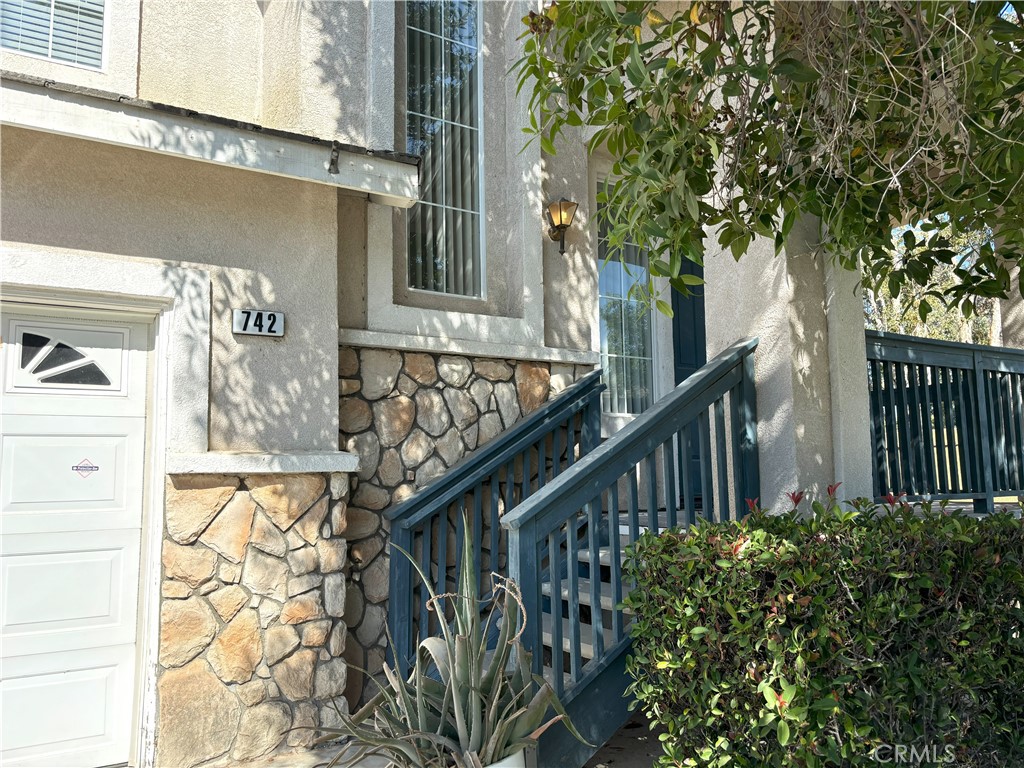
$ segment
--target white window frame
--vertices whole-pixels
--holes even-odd
[[[0,47],[6,53],[46,62],[61,66],[69,67],[87,72],[107,74],[109,58],[108,54],[111,25],[109,16],[114,4],[109,0],[103,0],[103,14],[101,40],[100,63],[98,67],[55,58],[51,55],[45,55],[29,52],[14,48]],[[51,8],[49,39],[49,48],[52,54],[53,42],[53,10],[58,0],[49,0]]]
[[[652,307],[648,307],[647,311],[649,319],[649,329],[650,370],[651,390],[649,396],[648,409],[652,406],[660,396],[659,378],[659,351],[657,314]],[[602,414],[603,420],[609,423],[612,432],[624,425],[640,414],[621,411],[605,411],[602,397]],[[600,315],[602,298],[599,273],[597,287],[598,295],[597,310],[598,314],[597,331],[602,366],[606,357],[603,350],[606,343],[602,333],[603,327]],[[600,248],[600,225],[598,222],[595,237],[595,242]],[[599,272],[604,269],[605,265],[603,261],[597,265]],[[620,301],[627,304],[628,300],[626,293]],[[604,179],[598,179],[599,186],[604,183]],[[618,359],[629,359],[619,356],[614,356]]]
[[[479,276],[480,293],[463,294],[439,290],[432,290],[413,286],[411,279],[411,262],[408,250],[408,234],[404,246],[406,250],[405,279],[408,292],[429,296],[445,296],[469,300],[488,301],[487,281],[486,214],[484,112],[484,87],[483,34],[484,0],[473,0],[476,5],[476,34],[477,82],[474,96],[476,103],[475,115],[478,140],[478,150],[476,159],[477,191],[479,251],[476,269]],[[453,125],[460,125],[445,119],[419,113],[411,113],[408,109],[408,68],[405,75],[405,106],[406,136],[403,140],[407,141],[408,123],[410,115]],[[415,27],[417,33],[436,37],[445,42],[459,42]],[[444,205],[422,202],[443,211],[466,211]],[[408,67],[408,13],[406,9],[406,69]],[[417,202],[406,214],[406,226],[408,232],[409,218],[421,203]],[[442,145],[442,162],[447,148]],[[421,195],[425,188],[421,181]],[[450,0],[441,0],[444,4]]]

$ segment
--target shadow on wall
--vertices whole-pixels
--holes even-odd
[[[41,252],[57,249],[162,263],[169,282],[181,281],[171,267],[197,267],[210,270],[212,294],[210,359],[189,361],[195,371],[209,365],[211,386],[210,447],[215,450],[337,449],[337,360],[334,283],[334,191],[329,188],[12,128],[5,130],[3,239],[38,246]],[[284,309],[288,314],[285,340],[231,334],[231,308]],[[196,286],[174,284],[185,300],[189,326],[196,328],[203,312],[195,304]]]

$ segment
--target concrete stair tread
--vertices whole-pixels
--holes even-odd
[[[610,611],[614,609],[612,593],[613,585],[602,580],[600,584],[600,601],[602,610]],[[591,606],[591,580],[586,578],[578,578],[577,582],[579,595],[579,604]],[[561,583],[561,596],[563,602],[569,602],[569,584],[567,578],[562,578]],[[542,594],[547,597],[551,597],[552,591],[552,582],[544,582],[541,586]],[[623,589],[623,597],[628,590]]]
[[[581,622],[579,626],[580,630],[580,654],[585,659],[594,658],[595,654],[593,643],[593,632],[592,625]],[[543,616],[542,629],[542,641],[545,646],[552,647],[553,638],[552,623],[552,616],[546,612]],[[571,640],[570,636],[571,624],[570,619],[562,618],[562,652],[571,652]],[[608,628],[603,628],[604,644],[606,649],[614,645],[614,638],[612,630]]]

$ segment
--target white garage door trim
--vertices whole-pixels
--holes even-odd
[[[139,615],[139,641],[142,652],[135,717],[137,738],[132,766],[154,765],[157,712],[156,674],[158,654],[160,596],[159,592],[165,459],[168,452],[203,453],[208,450],[210,319],[210,277],[206,270],[69,252],[62,249],[5,247],[0,254],[0,290],[6,301],[122,311],[147,315],[154,328],[150,389],[148,478],[152,478],[145,492]]]

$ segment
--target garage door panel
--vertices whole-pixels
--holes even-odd
[[[17,712],[19,716],[2,718],[3,766],[92,767],[109,762],[110,750],[128,739],[131,719],[132,673],[135,661],[133,646],[121,646],[89,651],[5,659],[4,679],[0,684],[0,702],[5,713]]]
[[[129,759],[133,731],[140,557],[146,465],[147,370],[151,328],[134,317],[84,309],[3,305],[0,323],[0,399],[2,426],[0,441],[0,704],[3,712],[0,763],[4,766],[100,766],[123,763]]]
[[[138,586],[139,530],[130,530],[90,534],[55,536],[5,536],[0,564],[3,604],[0,608],[0,630],[5,654],[26,655],[133,642],[135,638]]]
[[[2,487],[0,491],[0,510],[5,534],[47,531],[93,530],[141,525],[142,478],[139,463],[130,461],[142,453],[145,424],[142,418],[123,418],[8,416],[5,420],[2,440]]]

